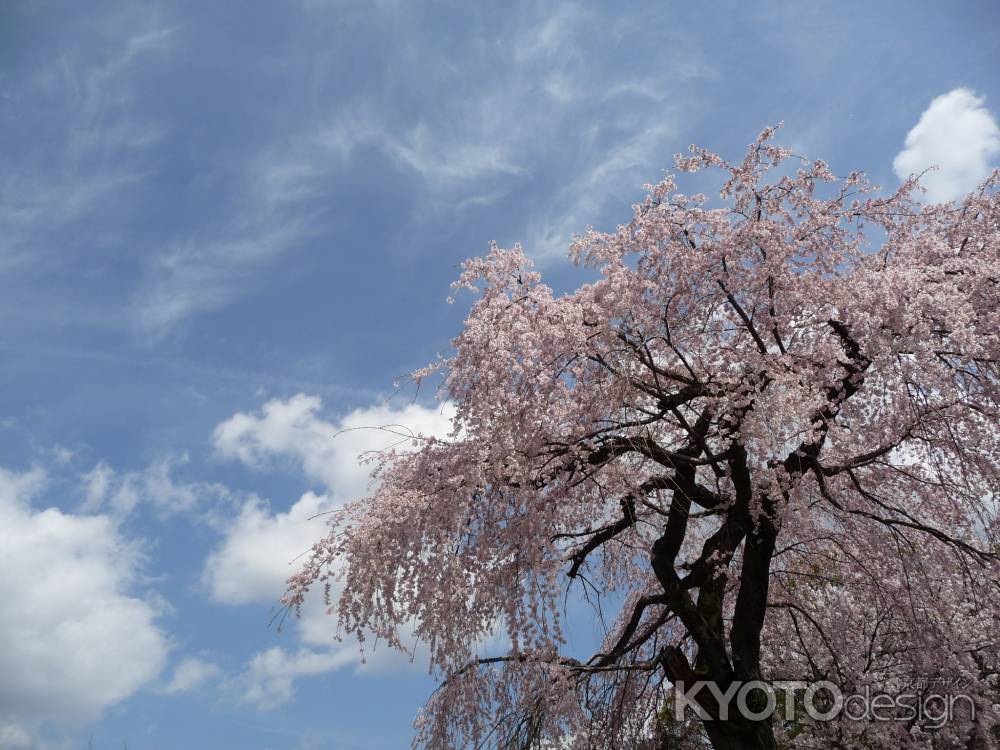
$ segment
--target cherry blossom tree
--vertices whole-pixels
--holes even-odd
[[[343,507],[301,573],[291,579],[286,602],[296,607],[312,586],[325,586],[342,635],[376,638],[404,651],[414,638],[426,644],[441,684],[417,720],[417,746],[524,748],[966,748],[995,747],[1000,601],[1000,417],[1000,173],[960,203],[922,205],[915,178],[885,198],[859,172],[836,178],[822,161],[809,162],[776,145],[768,128],[737,164],[694,146],[677,171],[721,173],[719,197],[680,194],[673,175],[652,186],[627,223],[609,234],[590,230],[572,243],[571,258],[594,270],[593,282],[556,296],[518,247],[468,261],[456,286],[478,294],[450,355],[414,377],[441,377],[441,395],[457,408],[450,438],[417,437],[413,449],[378,455],[374,493]],[[759,679],[831,683],[844,693],[927,696],[946,681],[963,696],[946,722],[908,714],[902,701],[873,718],[729,715],[707,689],[694,696],[701,718],[673,719],[679,682],[709,681],[722,690]],[[566,596],[591,603],[603,640],[592,653],[576,653],[567,644]],[[766,694],[757,690],[748,706],[766,705]],[[801,694],[781,704],[796,710]]]

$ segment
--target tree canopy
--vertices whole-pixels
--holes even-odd
[[[432,748],[657,748],[703,743],[718,748],[833,747],[986,747],[995,742],[1000,603],[998,476],[1000,465],[1000,174],[958,203],[922,205],[916,178],[885,197],[858,172],[837,178],[823,161],[808,161],[775,144],[767,128],[736,164],[698,147],[677,160],[678,173],[711,170],[721,175],[718,196],[680,194],[673,175],[652,186],[629,220],[612,233],[590,230],[570,247],[573,261],[595,269],[595,281],[556,296],[518,246],[466,262],[457,286],[478,294],[450,355],[414,376],[441,377],[441,397],[455,405],[454,430],[447,439],[419,436],[414,450],[389,450],[377,458],[374,493],[342,508],[301,573],[291,579],[287,602],[296,607],[316,584],[328,586],[340,631],[406,648],[412,635],[428,645],[433,672],[443,681],[418,719],[416,744]],[[845,693],[926,694],[946,678],[965,696],[944,725],[891,708],[889,720],[721,717],[708,690],[695,699],[707,715],[685,741],[670,713],[675,683],[710,681],[721,688],[757,680],[828,681]],[[594,653],[573,653],[567,645],[563,607],[568,587],[587,596],[605,640]],[[499,654],[484,653],[484,644],[500,640]]]

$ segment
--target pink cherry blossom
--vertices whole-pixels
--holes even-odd
[[[589,231],[571,245],[571,258],[595,270],[595,280],[564,296],[552,293],[519,247],[467,261],[457,285],[478,295],[450,355],[415,376],[441,379],[441,395],[458,409],[451,437],[379,456],[377,490],[345,507],[290,587],[286,602],[296,607],[315,584],[328,587],[340,633],[408,649],[403,628],[427,644],[440,685],[417,720],[417,746],[524,748],[965,748],[996,747],[1000,622],[1000,417],[1000,173],[960,203],[925,206],[914,200],[914,180],[884,198],[858,172],[838,179],[823,161],[808,162],[775,145],[768,128],[736,164],[697,147],[676,162],[680,172],[712,169],[722,175],[718,197],[680,194],[673,175],[657,183],[615,233]],[[899,694],[951,679],[969,699],[944,727],[921,720],[709,720],[682,728],[668,718],[673,683],[701,679],[724,686],[758,679],[829,681],[844,690]],[[602,605],[604,641],[595,653],[574,653],[568,644],[563,608],[568,591]],[[480,644],[498,641],[503,652],[484,656]]]

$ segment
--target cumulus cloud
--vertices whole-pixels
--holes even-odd
[[[966,88],[958,88],[934,99],[922,114],[918,122],[907,134],[904,148],[895,158],[893,164],[895,173],[902,179],[935,168],[922,177],[921,183],[927,190],[926,199],[936,203],[957,199],[971,191],[990,174],[1000,156],[1000,129],[994,116],[984,105],[985,100]]]
[[[34,733],[16,724],[0,724],[0,748],[7,750],[45,750],[48,746]]]
[[[333,422],[323,417],[320,398],[300,393],[288,399],[267,401],[256,413],[239,413],[218,425],[213,434],[214,447],[219,457],[235,460],[258,472],[274,468],[277,462],[291,462],[295,469],[325,488],[326,493],[307,492],[286,511],[276,511],[260,499],[249,499],[227,528],[223,539],[206,561],[203,580],[212,598],[226,604],[275,603],[285,588],[285,580],[297,569],[295,564],[326,531],[322,514],[370,490],[370,468],[358,461],[364,452],[411,445],[413,435],[446,436],[451,428],[452,406],[430,409],[416,405],[394,408],[383,405],[355,410]],[[299,640],[307,646],[294,653],[276,647],[253,656],[240,679],[245,699],[260,708],[272,708],[292,698],[295,678],[320,673],[362,661],[356,644],[340,645],[332,642],[332,622],[320,597],[308,599],[296,628]],[[370,655],[364,668],[382,670],[409,664],[408,657],[383,648]]]
[[[221,669],[215,664],[196,657],[185,657],[177,666],[170,681],[160,692],[168,695],[190,691],[220,677],[222,673]]]
[[[0,744],[4,747],[32,747],[29,730],[45,721],[72,723],[92,720],[105,709],[125,699],[159,675],[168,651],[167,639],[156,623],[156,607],[133,592],[142,559],[136,545],[123,538],[113,520],[103,515],[84,516],[65,513],[56,508],[37,509],[31,505],[45,484],[43,472],[13,473],[0,468],[0,622],[0,703]]]
[[[199,510],[211,515],[230,504],[234,499],[228,488],[216,483],[178,481],[174,476],[175,470],[189,462],[187,455],[165,457],[153,462],[142,470],[122,473],[116,472],[107,462],[101,461],[90,471],[82,476],[85,500],[81,509],[88,512],[107,512],[116,518],[123,518],[134,512],[141,504],[146,504],[162,517]]]
[[[243,700],[262,710],[272,709],[291,700],[294,694],[294,682],[296,678],[321,674],[354,661],[355,657],[345,651],[315,651],[308,649],[302,649],[293,653],[278,647],[274,647],[255,656],[250,662],[245,676],[246,684]]]
[[[320,483],[341,501],[367,492],[370,469],[358,461],[361,454],[408,442],[408,436],[420,434],[445,437],[450,429],[452,410],[449,405],[431,410],[414,404],[398,409],[383,405],[354,410],[335,423],[321,418],[321,398],[300,393],[286,400],[275,399],[264,404],[258,414],[238,413],[216,427],[213,438],[216,451],[221,457],[238,460],[253,469],[264,469],[280,458],[291,459],[299,465],[309,479]]]
[[[286,400],[277,399],[266,402],[257,413],[239,413],[218,425],[213,434],[214,449],[221,457],[238,461],[255,470],[265,470],[281,459],[289,461],[309,479],[325,486],[326,493],[307,492],[285,512],[272,510],[268,504],[254,497],[246,501],[238,515],[228,525],[223,539],[207,560],[203,577],[211,596],[218,602],[237,604],[274,602],[284,590],[285,581],[295,569],[291,563],[308,551],[326,531],[322,514],[370,490],[370,468],[359,461],[359,455],[402,443],[409,444],[411,435],[445,436],[451,430],[452,406],[430,409],[415,404],[396,409],[384,405],[354,410],[336,422],[323,419],[321,398],[300,393]]]
[[[322,518],[314,518],[332,506],[328,497],[308,492],[286,512],[273,513],[265,503],[256,499],[248,501],[226,532],[224,539],[208,559],[205,567],[204,580],[213,599],[221,603],[242,604],[257,602],[275,602],[284,591],[287,578],[295,572],[294,561],[302,556],[323,534],[325,527]]]

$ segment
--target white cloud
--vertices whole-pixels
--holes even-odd
[[[241,200],[245,207],[242,218],[215,236],[194,239],[174,245],[154,259],[147,271],[147,277],[134,295],[137,330],[151,342],[159,341],[190,316],[223,308],[238,295],[254,271],[319,231],[308,219],[285,205],[277,196],[280,188],[264,174],[250,170],[243,181],[250,192]]]
[[[220,677],[222,673],[221,669],[215,664],[196,657],[186,657],[177,666],[170,681],[160,692],[164,694],[173,694],[190,691]]]
[[[488,72],[473,77],[478,83],[469,87],[469,67],[456,68],[452,63],[453,52],[419,46],[422,38],[415,36],[404,54],[419,52],[423,60],[436,60],[436,111],[424,113],[416,122],[395,114],[395,100],[385,101],[369,94],[345,105],[339,101],[333,115],[306,127],[313,134],[298,141],[322,146],[303,163],[324,164],[329,171],[378,150],[406,172],[412,170],[424,181],[417,192],[425,216],[429,207],[439,227],[444,213],[490,203],[517,192],[542,190],[556,195],[531,207],[518,225],[527,224],[526,234],[516,229],[511,240],[521,239],[527,251],[541,260],[565,254],[573,233],[583,233],[588,222],[598,222],[616,200],[626,209],[659,167],[666,166],[675,149],[667,140],[696,96],[690,84],[718,74],[682,36],[672,40],[659,67],[669,73],[648,73],[636,78],[634,69],[622,69],[593,49],[592,35],[610,33],[620,42],[637,29],[608,28],[607,20],[575,3],[559,1],[517,16],[480,38],[470,37],[469,65],[488,64]],[[382,88],[421,87],[428,82],[409,80],[409,65],[395,65]],[[595,103],[606,105],[614,99],[613,116],[595,110]],[[553,189],[552,174],[565,178]],[[387,24],[401,23],[398,12]]]
[[[577,37],[587,19],[587,12],[579,6],[571,3],[560,3],[549,10],[545,18],[523,30],[523,36],[513,50],[513,61],[519,64],[541,62],[564,62],[567,58],[578,59],[583,53],[577,43]]]
[[[288,399],[267,401],[258,413],[239,413],[218,425],[213,434],[214,448],[221,457],[237,460],[256,471],[268,468],[278,458],[290,459],[310,479],[326,487],[326,494],[307,492],[286,512],[274,512],[265,502],[252,497],[226,527],[224,538],[205,563],[204,581],[212,597],[221,602],[235,604],[275,602],[284,591],[286,579],[297,569],[292,562],[306,553],[325,533],[324,513],[370,490],[370,468],[358,461],[361,454],[399,444],[410,445],[410,436],[419,434],[443,437],[451,430],[452,406],[430,409],[411,404],[398,410],[384,405],[355,410],[334,423],[321,417],[322,401],[317,397],[300,393]],[[313,642],[321,642],[318,635],[308,638]]]
[[[520,195],[557,193],[553,199],[522,206],[503,242],[522,241],[528,252],[540,258],[565,254],[572,233],[585,231],[587,222],[601,222],[609,208],[628,210],[631,198],[675,150],[665,139],[650,140],[649,130],[663,131],[690,113],[697,93],[691,82],[715,73],[683,34],[664,40],[656,71],[637,77],[633,66],[624,65],[592,39],[610,34],[618,42],[636,32],[571,2],[557,2],[510,14],[500,24],[486,23],[481,11],[470,5],[471,32],[453,45],[441,45],[441,37],[414,32],[415,9],[393,3],[366,7],[366,15],[376,18],[379,31],[393,38],[404,31],[408,44],[392,46],[390,60],[371,85],[339,96],[333,104],[317,108],[311,100],[305,115],[281,128],[279,137],[258,145],[244,161],[229,202],[239,210],[155,253],[133,300],[138,333],[155,343],[195,315],[220,309],[263,282],[262,269],[336,229],[330,217],[331,192],[360,169],[370,171],[373,160],[390,162],[400,193],[417,204],[415,211],[395,213],[401,227],[432,222],[438,235],[466,210],[510,197],[516,206]],[[620,146],[633,149],[643,144],[635,164],[614,179],[600,181],[584,191],[563,186],[581,185]],[[314,9],[313,25],[327,25],[332,39],[343,33],[342,13]],[[328,74],[321,60],[286,60],[287,65],[303,64],[318,81]],[[415,114],[400,103],[414,95],[435,104]],[[579,123],[595,124],[601,137],[593,140]]]
[[[275,458],[288,457],[300,465],[309,479],[320,483],[340,502],[367,493],[371,468],[358,462],[362,453],[384,449],[392,445],[409,443],[408,436],[419,434],[445,437],[450,430],[452,409],[449,404],[432,410],[414,404],[398,409],[382,405],[352,411],[336,423],[325,420],[319,415],[322,405],[320,397],[298,394],[286,400],[275,399],[265,403],[258,414],[238,413],[216,427],[213,437],[215,448],[221,457],[239,460],[250,468],[265,469]]]
[[[498,174],[516,175],[524,172],[523,168],[513,161],[505,145],[498,143],[447,143],[435,137],[423,122],[401,139],[387,138],[381,146],[399,163],[415,170],[431,183],[441,188],[448,185],[456,185]]]
[[[901,180],[933,167],[937,167],[923,176],[921,182],[927,190],[926,199],[935,203],[957,199],[971,191],[990,174],[1000,156],[1000,129],[994,116],[984,105],[984,100],[967,88],[958,88],[934,99],[922,114],[918,122],[907,134],[904,148],[893,160],[894,171]]]
[[[359,454],[397,444],[410,445],[415,434],[445,437],[451,428],[452,406],[430,409],[413,404],[397,409],[385,405],[355,410],[335,422],[321,417],[322,402],[318,397],[299,394],[288,399],[267,401],[257,413],[238,413],[217,426],[213,436],[215,449],[221,457],[236,460],[255,470],[266,470],[278,459],[290,460],[310,479],[327,488],[327,494],[306,493],[286,512],[274,512],[262,500],[249,500],[225,531],[225,536],[206,562],[203,579],[213,600],[228,604],[275,603],[285,589],[286,579],[298,569],[295,562],[326,534],[325,518],[321,514],[369,490],[369,468],[359,463]],[[246,699],[261,708],[271,708],[292,698],[294,681],[298,676],[313,675],[362,661],[356,643],[343,645],[332,642],[333,623],[320,596],[311,596],[295,626],[299,641],[309,646],[293,654],[277,647],[253,656],[241,680]],[[367,655],[364,671],[394,669],[411,664],[406,656],[384,648]]]
[[[200,510],[210,517],[219,513],[221,508],[229,506],[233,499],[228,489],[217,483],[196,482],[190,483],[175,480],[173,476],[175,469],[188,463],[189,457],[184,455],[161,458],[140,471],[118,474],[108,463],[101,461],[82,477],[86,496],[81,509],[88,512],[106,511],[118,518],[125,518],[142,503],[148,504],[157,514],[163,517]]]
[[[101,711],[125,699],[160,673],[168,651],[167,639],[155,622],[156,607],[131,593],[142,561],[138,548],[121,536],[114,522],[107,516],[82,516],[65,513],[55,508],[36,510],[28,502],[40,492],[46,477],[39,471],[17,474],[0,469],[0,622],[0,709],[0,735],[8,746],[28,745],[28,729],[45,721],[73,723],[94,719]]]
[[[13,723],[7,724],[0,723],[0,747],[4,750],[44,750],[48,746],[38,738],[34,733],[29,731],[22,726]]]
[[[115,477],[115,471],[106,463],[101,461],[89,472],[82,477],[85,489],[85,495],[84,510],[97,511],[103,506],[111,494],[111,490]]]
[[[573,236],[583,234],[589,225],[594,223],[611,201],[618,200],[628,203],[641,195],[641,183],[649,181],[656,153],[667,143],[672,131],[670,124],[664,121],[637,130],[631,137],[620,142],[605,155],[590,162],[552,200],[553,209],[549,213],[539,215],[529,226],[530,237],[526,249],[538,258],[549,259],[565,255]]]
[[[47,62],[15,97],[22,108],[42,112],[55,101],[63,109],[49,122],[57,124],[59,141],[50,135],[38,141],[45,144],[38,161],[29,162],[31,169],[7,170],[0,182],[0,229],[5,239],[0,262],[37,263],[39,255],[48,251],[42,241],[53,228],[79,220],[147,177],[150,171],[146,152],[164,136],[161,127],[134,109],[135,84],[132,77],[143,58],[161,56],[170,49],[174,28],[151,28],[148,15],[124,10],[111,14],[103,22],[113,38],[127,40],[101,61],[84,57],[76,46],[61,51]],[[109,153],[117,155],[115,160],[100,157]],[[53,156],[52,148],[62,149]]]
[[[323,535],[325,528],[323,517],[313,518],[331,507],[328,497],[308,492],[285,513],[272,513],[266,504],[258,500],[248,501],[229,527],[221,544],[212,552],[206,563],[203,579],[213,599],[226,604],[243,604],[257,602],[276,602],[284,592],[286,579],[297,570],[293,562],[308,551]]]
[[[296,678],[321,674],[356,661],[356,657],[344,650],[319,652],[305,649],[292,653],[277,646],[253,656],[243,678],[245,688],[242,699],[262,710],[272,709],[289,701],[294,695],[294,682]]]

